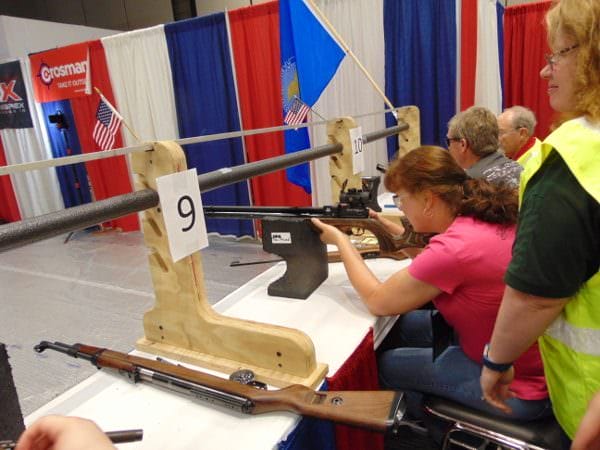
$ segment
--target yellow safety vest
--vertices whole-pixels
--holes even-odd
[[[555,416],[565,432],[572,438],[594,393],[600,390],[600,271],[587,281],[567,304],[560,315],[539,340],[546,378]],[[600,202],[600,127],[591,125],[585,118],[579,118],[564,123],[545,140],[541,147],[532,152],[521,176],[520,191],[520,202],[527,183],[538,170],[553,149],[559,153],[579,183],[596,201]]]
[[[529,149],[522,155],[517,159],[517,161],[520,165],[524,167],[532,155],[539,151],[542,144],[542,143],[539,139],[535,138],[535,141],[532,147]]]

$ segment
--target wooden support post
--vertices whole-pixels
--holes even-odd
[[[341,189],[345,181],[347,180],[346,189],[352,188],[361,189],[362,183],[360,174],[353,174],[352,153],[352,144],[350,138],[349,130],[358,126],[352,117],[345,117],[330,121],[327,126],[328,143],[341,143],[343,146],[343,151],[330,157],[329,165],[331,181],[332,204],[337,204],[339,201]]]
[[[150,248],[149,262],[156,298],[154,307],[144,315],[144,336],[135,345],[138,350],[173,358],[204,367],[227,373],[243,368],[253,370],[259,380],[280,387],[296,383],[316,388],[327,373],[327,365],[316,363],[314,344],[306,334],[298,330],[250,321],[231,318],[217,314],[208,303],[205,293],[200,251],[175,263],[171,259],[161,207],[145,210],[142,221],[145,243]],[[156,188],[156,177],[187,169],[184,153],[180,146],[173,142],[159,142],[154,144],[154,150],[133,155],[133,171],[138,175],[136,189]]]
[[[418,106],[406,106],[397,109],[398,118],[398,122],[404,122],[409,125],[409,129],[398,134],[398,156],[403,156],[411,150],[420,146],[420,116]]]

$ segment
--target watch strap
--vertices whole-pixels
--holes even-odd
[[[489,344],[485,345],[482,360],[482,364],[487,368],[493,371],[500,372],[504,372],[511,368],[514,363],[497,363],[492,361],[488,358],[489,348]]]

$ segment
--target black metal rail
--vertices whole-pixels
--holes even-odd
[[[159,202],[158,192],[150,189],[146,189],[82,205],[0,226],[0,252],[92,226],[110,220],[157,206]],[[289,154],[205,173],[198,176],[200,191],[205,192],[242,181],[252,177],[262,175],[334,154],[342,152],[342,145],[337,142]],[[408,130],[408,123],[363,135],[364,142],[370,142]]]

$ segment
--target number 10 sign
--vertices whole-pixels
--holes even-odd
[[[352,154],[353,174],[358,174],[364,171],[364,145],[362,131],[362,127],[357,127],[349,130],[349,132],[352,148]]]
[[[208,246],[207,234],[197,177],[196,168],[185,171],[166,175],[156,179],[161,208],[167,232],[171,257],[175,262],[199,250]]]

